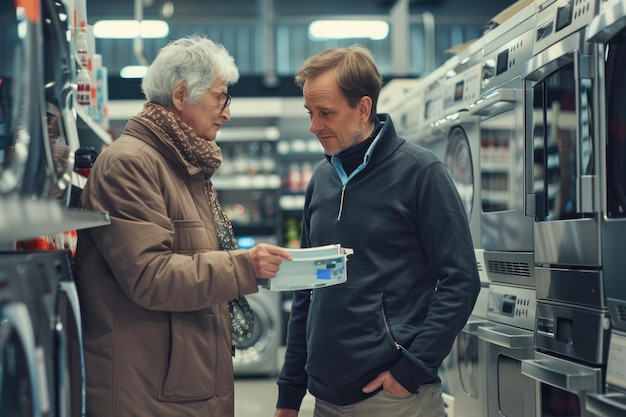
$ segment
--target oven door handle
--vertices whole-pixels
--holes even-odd
[[[521,373],[535,380],[570,392],[589,391],[593,391],[597,390],[597,374],[591,370],[571,363],[562,364],[546,360],[536,360],[523,360],[521,366]]]
[[[624,17],[626,14],[626,5],[622,2],[614,1],[602,6],[605,10],[591,21],[588,26],[587,37],[587,41],[597,43],[602,43],[606,42],[612,38],[626,26],[626,21]]]
[[[480,116],[493,116],[504,112],[513,109],[517,102],[521,101],[521,90],[515,89],[498,89],[491,93],[483,97],[482,97],[470,106],[470,114]]]
[[[492,344],[511,349],[525,349],[534,347],[534,335],[530,332],[527,334],[513,333],[507,333],[499,328],[487,326],[478,326],[478,337],[482,340]]]
[[[617,393],[597,394],[591,393],[587,394],[587,402],[586,406],[587,410],[599,416],[605,416],[626,415],[626,394],[615,392]]]

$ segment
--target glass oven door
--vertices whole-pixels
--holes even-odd
[[[496,323],[489,323],[478,327],[478,335],[486,360],[486,375],[487,409],[485,415],[489,417],[534,417],[535,391],[534,381],[524,376],[521,371],[522,361],[533,357],[533,331]]]
[[[587,393],[597,393],[602,392],[602,369],[594,368],[538,352],[536,352],[534,359],[522,361],[522,373],[536,382],[537,392],[537,415],[544,417],[592,417],[595,416],[585,409]]]
[[[521,93],[519,88],[500,88],[476,102],[470,113],[480,116],[480,150],[479,154],[480,176],[480,197],[482,217],[481,232],[482,245],[485,250],[502,251],[532,251],[532,229],[529,222],[524,218],[522,210],[523,202],[518,196],[523,186],[523,131],[521,127],[522,116]],[[515,85],[514,80],[510,85]]]
[[[486,269],[489,280],[524,286],[534,286],[533,233],[533,220],[524,216],[523,199],[524,165],[523,107],[520,77],[516,77],[475,102],[470,108],[470,114],[480,116],[479,129],[479,141],[480,147],[478,161],[480,169],[480,183],[476,185],[479,195],[481,242]]]
[[[533,58],[528,64],[525,78],[526,196],[525,209],[526,215],[535,218],[535,263],[578,265],[599,265],[597,221],[592,218],[597,206],[594,190],[595,174],[593,136],[593,83],[588,68],[589,55],[581,55],[580,36],[576,35],[566,39]]]
[[[605,289],[613,327],[626,332],[626,281],[624,277],[623,242],[626,235],[626,93],[626,74],[624,70],[626,63],[626,4],[622,1],[611,1],[606,3],[601,14],[596,17],[589,28],[589,40],[597,46],[595,62],[600,65],[604,64],[604,80],[600,80],[601,89],[599,102],[605,106],[600,106],[599,129],[602,145],[599,152],[607,152],[599,159],[606,162],[601,164],[603,177],[602,188],[606,188],[602,199],[606,205],[606,215],[602,223],[602,248],[603,266],[605,273]]]

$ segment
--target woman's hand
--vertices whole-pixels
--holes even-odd
[[[274,278],[279,270],[280,264],[283,260],[292,260],[293,258],[291,254],[284,248],[274,245],[262,243],[255,246],[249,250],[249,254],[255,274],[257,278]]]

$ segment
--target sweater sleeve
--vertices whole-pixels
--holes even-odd
[[[306,324],[311,294],[309,290],[303,290],[301,291],[295,291],[294,294],[288,327],[287,340],[287,349],[285,355],[285,361],[277,382],[278,386],[278,394],[277,408],[291,409],[299,410],[307,388],[307,374],[305,370],[305,365],[307,356],[306,335]]]
[[[389,371],[408,391],[415,392],[424,383],[432,382],[436,378],[438,369],[450,350],[457,335],[462,329],[470,315],[480,290],[480,283],[474,250],[466,214],[455,186],[442,163],[435,163],[426,168],[420,181],[421,186],[417,195],[418,217],[418,228],[421,241],[431,243],[425,246],[429,258],[434,262],[438,277],[438,282],[426,318],[416,332],[416,336],[403,353],[402,357]]]

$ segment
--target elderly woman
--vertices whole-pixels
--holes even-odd
[[[274,278],[282,260],[291,258],[287,251],[277,246],[261,244],[247,250],[238,249],[231,225],[218,202],[211,178],[222,162],[221,152],[215,141],[217,132],[230,118],[228,86],[238,81],[238,70],[233,59],[222,46],[202,37],[194,36],[173,41],[160,51],[143,80],[142,88],[147,100],[141,112],[131,118],[121,136],[97,158],[81,197],[81,205],[84,209],[110,212],[111,225],[80,231],[76,256],[78,288],[82,311],[87,393],[87,413],[88,417],[111,416],[234,416],[231,328],[229,301],[258,291],[256,278]]]

